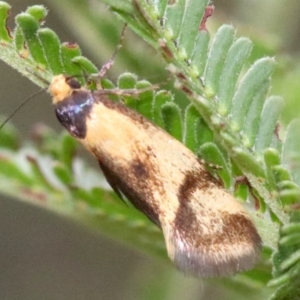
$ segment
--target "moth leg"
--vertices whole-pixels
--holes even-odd
[[[117,88],[109,89],[103,89],[95,91],[92,93],[99,95],[109,95],[128,96],[137,96],[142,93],[150,90],[154,90],[160,87],[157,85],[151,85],[151,86],[139,89],[135,88],[131,89],[121,89]]]
[[[119,51],[122,47],[123,46],[122,43],[125,35],[126,27],[127,29],[127,24],[124,24],[119,41],[118,45],[117,46],[109,60],[101,67],[100,71],[99,71],[97,76],[99,80],[104,77],[109,69],[113,66],[115,59],[116,56]]]

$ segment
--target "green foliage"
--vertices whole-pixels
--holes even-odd
[[[210,36],[202,21],[210,1],[205,0],[151,1],[140,0],[130,1],[104,0],[118,17],[162,55],[170,72],[175,78],[175,87],[183,92],[191,103],[185,107],[168,91],[149,89],[149,81],[139,81],[136,75],[125,73],[118,77],[117,88],[128,89],[145,89],[135,97],[131,95],[121,96],[124,103],[152,120],[170,133],[203,159],[212,173],[223,181],[225,187],[243,201],[254,202],[257,211],[252,213],[264,242],[264,261],[254,270],[239,276],[243,286],[250,286],[255,280],[259,283],[254,287],[258,290],[270,280],[270,267],[266,261],[270,256],[270,249],[276,252],[273,256],[274,277],[269,286],[277,288],[271,299],[297,299],[299,291],[296,285],[300,275],[299,234],[299,220],[297,212],[300,194],[300,144],[298,136],[299,120],[293,121],[288,127],[283,142],[278,138],[277,123],[284,101],[278,96],[269,96],[270,78],[274,68],[274,59],[267,56],[256,61],[246,70],[245,65],[252,49],[252,43],[248,38],[236,37],[234,27],[222,24],[210,42]],[[1,191],[80,220],[120,240],[156,255],[164,256],[162,237],[158,230],[136,211],[126,207],[109,191],[102,187],[89,186],[79,180],[76,171],[79,165],[81,171],[102,181],[97,175],[85,169],[82,162],[75,157],[76,147],[73,139],[63,134],[58,140],[49,129],[42,128],[29,149],[19,146],[16,137],[12,137],[11,127],[7,127],[0,132],[0,163]],[[41,5],[32,6],[16,17],[16,26],[13,32],[7,31],[6,22],[10,7],[6,2],[0,2],[0,58],[43,88],[55,74],[86,75],[82,78],[83,84],[87,75],[98,73],[95,64],[83,56],[77,44],[61,43],[58,36],[51,29],[40,26],[48,11]],[[103,78],[101,83],[103,88],[115,88],[112,83]]]
[[[300,216],[298,211],[292,213],[291,217],[291,221],[289,224],[282,226],[280,234],[280,238],[277,252],[273,255],[274,267],[274,278],[269,283],[269,287],[277,287],[275,292],[270,299],[279,300],[284,300],[289,299],[294,300],[299,299],[300,295],[299,283],[300,277],[300,255],[299,246],[300,248],[299,237],[300,228],[299,224]]]

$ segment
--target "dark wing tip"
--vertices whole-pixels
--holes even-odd
[[[228,217],[230,220],[230,227],[225,219],[219,220],[222,225],[222,230],[216,231],[211,230],[211,233],[201,234],[201,228],[192,232],[179,231],[175,228],[164,228],[164,230],[169,255],[179,270],[187,274],[199,277],[220,277],[233,275],[236,273],[248,270],[254,267],[259,258],[262,245],[261,239],[252,221],[245,214],[233,214]]]

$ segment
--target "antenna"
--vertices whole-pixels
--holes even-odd
[[[8,118],[7,117],[1,125],[0,123],[0,130],[4,127],[7,122],[12,119],[13,116],[26,104],[36,96],[47,89],[44,88],[36,92],[30,96],[22,103],[12,112]]]

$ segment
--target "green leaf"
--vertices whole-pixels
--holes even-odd
[[[266,84],[269,80],[274,68],[274,60],[270,58],[262,58],[254,63],[254,64],[245,75],[239,86],[237,91],[233,99],[231,113],[231,128],[236,132],[240,131],[244,127],[245,117],[249,110],[251,103],[258,92],[261,86]]]
[[[89,60],[86,57],[82,56],[77,56],[72,59],[72,62],[76,64],[83,70],[85,74],[83,75],[94,74],[92,73],[97,74],[98,72],[98,70],[96,66]]]
[[[216,172],[222,180],[225,187],[226,188],[228,189],[232,187],[232,178],[231,169],[226,159],[222,153],[217,146],[213,143],[205,143],[200,147],[199,152],[200,156],[207,162],[213,164],[215,167]],[[212,166],[211,170],[214,169]]]
[[[261,86],[258,90],[251,103],[248,111],[245,118],[244,125],[242,131],[243,139],[243,143],[246,148],[251,148],[254,146],[259,128],[262,108],[264,104],[264,100],[266,97],[269,87],[269,82],[267,81],[266,83],[261,85]]]
[[[299,227],[300,215],[298,211],[292,213],[291,219],[291,223],[283,226],[280,231],[280,238],[279,242],[278,251],[274,254],[273,258],[274,264],[274,278],[269,282],[269,286],[277,287],[275,293],[271,296],[270,300],[291,299],[298,299],[300,295],[299,287],[300,273],[300,253],[299,249],[300,245],[300,240],[296,239],[299,234]]]
[[[160,90],[162,91],[157,92],[154,98],[152,110],[152,118],[151,118],[154,122],[156,124],[161,127],[164,127],[164,122],[162,112],[162,108],[166,103],[174,101],[173,100],[173,95],[169,92],[164,90]]]
[[[232,26],[226,25],[222,25],[224,26],[220,27],[214,38],[212,46],[211,46],[204,74],[205,94],[208,98],[210,98],[218,93],[220,78],[225,61],[228,51],[233,41],[234,37],[234,30]]]
[[[168,5],[166,10],[165,17],[165,24],[166,38],[168,35],[169,39],[171,39],[176,40],[179,36],[184,15],[185,7],[185,0],[179,0],[175,2]]]
[[[61,73],[67,74],[70,76],[77,75],[81,74],[82,70],[81,69],[77,64],[73,63],[73,61],[77,56],[81,56],[81,51],[78,45],[76,44],[65,43],[61,44],[60,50],[63,68],[64,71]]]
[[[7,27],[7,19],[9,15],[11,7],[8,3],[1,1],[0,2],[0,41],[6,43],[10,43],[12,39],[11,35],[8,28]]]
[[[238,159],[241,166],[242,166],[257,177],[262,179],[263,177],[264,179],[265,175],[261,168],[261,167],[258,162],[254,161],[253,160],[251,154],[243,149],[244,148],[235,148],[233,149],[234,153],[233,155]]]
[[[128,13],[132,13],[133,11],[133,5],[131,1],[126,0],[122,1],[116,0],[104,0],[103,2],[107,3],[109,5],[115,9],[120,11]]]
[[[288,127],[286,133],[285,141],[283,145],[282,160],[283,164],[290,170],[294,183],[295,181],[299,186],[300,182],[300,142],[298,132],[300,124],[300,120],[296,119],[291,122]]]
[[[128,89],[133,89],[136,87],[137,81],[137,76],[134,75],[130,73],[124,73],[120,75],[118,79],[118,87],[125,90]],[[124,101],[127,106],[131,108],[136,109],[137,105],[137,99],[134,98],[127,95],[128,96],[124,96]]]
[[[131,89],[135,88],[137,81],[137,76],[130,73],[124,73],[120,75],[118,79],[118,84],[119,88],[126,90],[127,89]]]
[[[159,16],[160,15],[164,15],[165,12],[167,7],[168,1],[169,0],[162,0],[158,1],[154,0],[150,0],[149,3],[154,6]]]
[[[38,37],[37,30],[38,32],[39,26],[39,25],[35,18],[31,15],[27,13],[21,13],[16,17],[16,21],[22,32],[25,41],[31,56],[38,64],[41,69],[42,69],[46,68],[47,64],[43,50],[43,48]]]
[[[191,58],[191,63],[192,73],[195,73],[194,77],[198,77],[202,76],[203,72],[204,72],[207,58],[208,54],[208,47],[210,39],[209,33],[205,30],[200,30],[197,37],[195,46],[194,51]]]
[[[206,8],[210,1],[209,0],[203,1],[195,0],[191,0],[185,3],[185,7],[183,11],[184,13],[182,20],[182,23],[180,27],[180,34],[178,38],[178,45],[179,51],[186,53],[181,56],[190,57],[194,48],[194,44],[198,33],[200,24]]]
[[[35,5],[31,6],[26,9],[26,13],[30,14],[36,21],[40,23],[44,20],[47,15],[48,12],[46,8],[42,5]]]
[[[259,125],[259,129],[255,144],[255,148],[257,152],[262,151],[271,145],[271,142],[275,131],[278,118],[282,110],[283,106],[283,98],[275,96],[271,96],[266,100],[262,111],[260,124]]]
[[[212,142],[214,139],[214,134],[210,128],[207,125],[203,119],[204,118],[199,118],[196,130],[196,140],[198,145],[200,146],[208,142]]]
[[[137,90],[145,89],[149,88],[149,90],[147,90],[138,94],[137,107],[136,106],[137,111],[146,117],[146,118],[151,120],[152,116],[153,104],[155,92],[152,88],[151,84],[147,81],[139,81],[136,86]]]
[[[177,140],[182,141],[183,135],[183,130],[182,119],[180,109],[175,103],[169,102],[162,106],[162,115],[164,123],[164,127],[167,132],[177,139]]]
[[[37,31],[38,39],[40,40],[45,56],[48,66],[51,71],[51,73],[55,75],[60,74],[62,69],[63,69],[62,65],[60,49],[60,41],[57,35],[51,30],[47,28],[43,28],[45,29],[40,29]]]
[[[264,161],[266,168],[266,174],[268,178],[269,183],[271,187],[275,192],[276,189],[276,183],[274,173],[274,167],[278,166],[280,163],[280,156],[279,152],[275,149],[269,148],[264,151]]]
[[[192,105],[190,105],[186,108],[185,112],[184,121],[184,128],[183,141],[186,146],[187,147],[195,153],[198,149],[197,137],[196,136],[198,132],[198,124],[200,117],[199,113],[196,108]]]
[[[218,95],[218,110],[221,115],[226,116],[230,111],[235,90],[237,81],[242,68],[252,49],[252,44],[250,40],[242,37],[234,41],[229,50],[227,55],[220,79]]]

